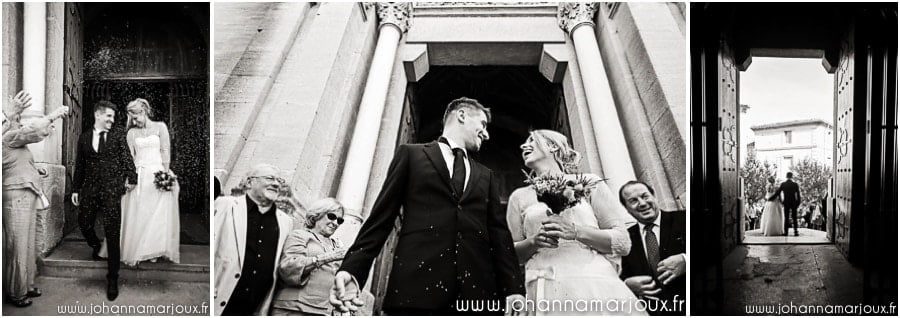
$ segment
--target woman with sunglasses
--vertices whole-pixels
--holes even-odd
[[[309,207],[303,227],[295,227],[285,242],[279,268],[280,285],[272,306],[271,315],[329,315],[333,309],[328,300],[329,292],[333,284],[335,274],[346,251],[339,242],[330,238],[344,221],[344,209],[338,201],[332,198],[325,198],[315,202]]]

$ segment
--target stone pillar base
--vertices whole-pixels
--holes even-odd
[[[63,239],[66,221],[65,212],[66,167],[62,165],[43,163],[35,163],[36,167],[47,170],[47,175],[43,176],[41,182],[41,188],[50,203],[50,207],[37,210],[36,241],[36,250],[41,257],[47,256],[51,250],[57,246]]]

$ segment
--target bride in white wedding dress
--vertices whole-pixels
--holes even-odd
[[[638,300],[619,277],[621,269],[621,256],[629,254],[631,243],[626,229],[624,208],[619,205],[607,184],[600,181],[590,197],[557,215],[548,215],[548,206],[538,201],[534,189],[528,186],[517,189],[510,195],[507,213],[507,219],[519,258],[525,265],[527,299],[537,302],[569,301],[574,302],[583,301],[588,304],[599,301],[603,307],[566,309],[558,307],[543,310],[529,311],[530,315],[646,315],[646,311],[636,310],[634,306]],[[525,165],[538,175],[552,174],[572,178],[578,159],[578,154],[572,149],[564,135],[550,130],[535,130],[522,146]],[[587,178],[600,179],[596,175],[586,174]],[[612,307],[606,306],[613,303],[620,305]]]
[[[764,207],[760,221],[762,232],[764,236],[780,236],[786,234],[784,230],[784,224],[785,220],[782,202],[780,197],[773,200],[766,201]],[[768,198],[772,196],[777,192],[778,186],[775,182],[775,178],[770,175],[766,188],[766,193],[765,198]]]
[[[138,182],[135,188],[125,194],[122,199],[121,238],[121,262],[132,267],[142,261],[164,258],[176,263],[180,262],[179,253],[179,240],[180,230],[178,201],[179,187],[177,181],[170,191],[159,190],[154,183],[155,173],[159,171],[170,171],[170,140],[167,126],[163,123],[150,120],[151,109],[148,100],[138,98],[128,104],[128,122],[127,142],[133,156],[138,176]]]

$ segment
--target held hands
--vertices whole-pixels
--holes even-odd
[[[132,191],[136,186],[136,184],[133,184],[126,182],[125,185],[127,191]]]
[[[662,284],[667,285],[669,284],[677,278],[685,275],[685,260],[684,255],[680,254],[676,255],[673,255],[659,262],[657,270],[660,274],[658,278]]]
[[[642,275],[640,276],[635,276],[625,279],[625,283],[629,288],[637,297],[642,298],[647,298],[651,299],[658,300],[657,296],[661,291],[661,287],[653,280],[651,276]]]
[[[549,236],[554,236],[558,239],[575,240],[578,234],[578,230],[576,226],[570,221],[559,219],[555,219],[551,218],[542,222],[542,232],[545,231]]]
[[[538,248],[557,248],[559,237],[548,234],[542,227],[537,234],[530,238],[534,246]]]
[[[343,314],[354,313],[361,309],[363,307],[364,303],[360,297],[360,287],[353,276],[349,273],[345,271],[339,271],[335,276],[335,282],[330,292],[329,301],[336,310]]]

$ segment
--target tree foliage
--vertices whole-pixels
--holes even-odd
[[[759,160],[754,152],[749,152],[745,162],[741,169],[740,174],[744,183],[744,196],[748,206],[756,211],[761,211],[766,199],[765,195],[768,176],[775,176],[777,171],[774,165],[768,162],[764,162]]]
[[[821,200],[827,196],[828,187],[828,183],[833,174],[831,168],[827,163],[822,163],[809,157],[803,159],[791,168],[794,174],[794,180],[798,183],[801,193],[801,201],[800,210],[811,210],[812,208],[820,205]]]

